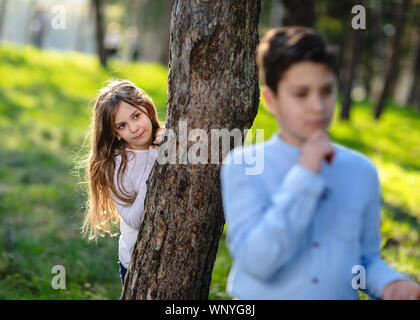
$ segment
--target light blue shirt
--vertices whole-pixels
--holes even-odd
[[[276,133],[268,142],[234,148],[223,161],[221,177],[223,206],[227,224],[227,246],[234,261],[228,279],[227,290],[233,297],[240,299],[358,299],[358,288],[363,289],[371,298],[380,298],[385,285],[394,280],[409,278],[384,263],[380,255],[380,223],[381,201],[380,185],[375,165],[362,154],[334,143],[335,156],[331,165],[324,162],[320,174],[315,173],[298,164],[300,148],[286,143]],[[252,175],[246,173],[249,163],[237,159],[250,159],[249,153],[259,154],[262,150],[264,168],[260,174]]]

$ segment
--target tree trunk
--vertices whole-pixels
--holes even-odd
[[[313,28],[315,24],[316,18],[315,8],[316,4],[316,0],[283,0],[284,10],[284,14],[282,24],[283,26],[292,25],[299,25]]]
[[[371,99],[371,95],[372,91],[374,78],[375,74],[375,60],[376,56],[374,54],[375,50],[374,46],[376,41],[377,41],[376,34],[379,30],[377,30],[377,26],[378,22],[373,19],[380,12],[374,13],[372,12],[379,9],[375,9],[376,1],[371,10],[366,11],[366,21],[371,21],[371,25],[369,29],[373,31],[359,30],[363,33],[360,40],[360,44],[362,51],[360,58],[359,63],[361,67],[358,71],[360,71],[360,77],[362,85],[365,91],[365,98]],[[360,4],[366,6],[366,0]]]
[[[2,33],[4,22],[5,12],[6,14],[7,4],[8,0],[2,0],[0,6],[0,40],[2,37]]]
[[[417,27],[415,38],[415,44],[416,46],[414,60],[413,76],[413,80],[407,101],[407,103],[415,105],[419,110],[420,108],[420,22]]]
[[[100,0],[92,0],[92,3],[95,14],[95,18],[96,38],[96,45],[98,57],[102,66],[106,68],[106,57],[104,45],[104,33],[103,10],[103,2]]]
[[[169,42],[170,28],[170,24],[171,12],[174,0],[166,0],[165,3],[165,10],[163,16],[162,26],[160,34],[161,44],[159,60],[159,62],[166,66],[167,66],[169,57]]]
[[[318,4],[320,12],[324,12],[325,15],[340,20],[342,25],[346,27],[341,31],[336,33],[334,37],[330,40],[339,48],[337,60],[337,66],[338,92],[341,93],[345,87],[345,77],[347,65],[347,54],[351,49],[351,38],[352,34],[351,29],[351,21],[353,17],[351,11],[354,4],[354,0],[342,0],[338,1],[332,0],[326,1],[319,1]]]
[[[402,0],[402,2],[398,9],[396,20],[396,31],[391,44],[389,61],[387,64],[386,68],[384,84],[377,104],[375,109],[374,114],[375,119],[379,119],[382,113],[388,96],[391,90],[392,84],[396,76],[397,68],[398,61],[400,48],[399,48],[402,38],[404,30],[404,26],[405,16],[407,13],[411,3],[411,0]]]
[[[383,28],[384,23],[383,12],[383,3],[380,1],[373,1],[372,18],[372,33],[369,34],[371,38],[372,54],[371,61],[373,73],[373,82],[371,88],[367,93],[370,98],[371,102],[379,100],[380,93],[376,85],[377,80],[383,78],[385,71],[384,67],[385,55],[384,56],[385,48],[385,36]],[[373,85],[375,82],[375,86]]]
[[[349,52],[349,56],[346,63],[347,67],[345,74],[344,86],[343,90],[342,107],[340,117],[343,120],[349,120],[350,116],[350,110],[352,102],[351,93],[354,83],[356,70],[360,59],[361,51],[360,45],[361,37],[360,33],[364,31],[360,30],[352,30],[351,51]]]
[[[147,183],[148,189],[145,201],[145,211],[139,230],[139,234],[125,280],[121,299],[207,299],[219,241],[224,224],[219,175],[221,160],[225,154],[219,154],[218,164],[211,164],[210,155],[212,147],[208,146],[208,164],[193,164],[185,159],[186,153],[182,153],[179,121],[187,121],[187,129],[200,128],[209,134],[211,129],[241,129],[250,128],[258,110],[259,98],[258,76],[255,61],[255,49],[258,42],[258,17],[260,9],[260,0],[225,0],[203,1],[176,0],[173,7],[170,37],[170,52],[166,131],[173,130],[180,141],[164,139],[159,150],[157,162],[152,170]],[[177,164],[161,164],[165,142],[176,148]],[[193,144],[189,138],[185,143],[188,150]]]

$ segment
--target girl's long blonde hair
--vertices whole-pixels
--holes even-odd
[[[127,166],[126,141],[116,139],[114,126],[115,114],[119,103],[123,101],[137,108],[148,115],[152,123],[154,139],[157,129],[162,127],[158,119],[157,112],[151,98],[129,80],[114,80],[108,86],[100,90],[94,107],[90,133],[91,135],[90,152],[86,160],[85,177],[88,187],[88,199],[86,203],[86,210],[82,227],[82,234],[90,240],[107,235],[115,236],[111,229],[119,222],[119,215],[113,204],[111,193],[121,201],[132,205],[137,194],[128,194],[122,183],[122,178]],[[118,192],[114,186],[115,154],[121,154],[121,162],[117,174],[117,180]]]

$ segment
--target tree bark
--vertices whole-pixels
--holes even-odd
[[[343,98],[342,107],[340,115],[340,120],[350,120],[350,111],[352,103],[351,93],[353,86],[355,78],[356,72],[357,67],[359,63],[361,52],[360,42],[361,34],[362,30],[352,30],[351,51],[347,60],[347,66],[345,74],[345,78],[343,92]]]
[[[411,0],[402,0],[402,2],[398,9],[396,20],[396,29],[395,34],[392,41],[390,50],[391,50],[389,61],[386,68],[384,84],[377,104],[374,111],[374,115],[375,119],[379,119],[384,109],[385,104],[390,92],[392,87],[392,83],[396,77],[397,67],[399,55],[399,46],[401,42],[404,30],[404,26],[405,16],[411,3]]]
[[[107,62],[106,57],[104,45],[104,33],[103,10],[103,2],[100,0],[92,0],[92,3],[95,14],[95,18],[96,38],[96,44],[98,57],[102,66],[105,67]]]
[[[158,157],[147,183],[148,189],[145,201],[145,209],[137,240],[126,276],[121,299],[207,299],[219,241],[224,224],[219,175],[221,161],[225,154],[219,153],[218,164],[211,164],[210,155],[211,145],[208,146],[208,164],[193,164],[189,161],[184,164],[179,160],[186,155],[181,152],[181,142],[164,138],[158,153]],[[180,136],[179,121],[186,120],[188,130],[199,127],[209,133],[211,129],[238,128],[242,131],[251,127],[258,109],[259,99],[258,77],[255,59],[255,49],[258,42],[258,17],[260,9],[260,0],[224,0],[204,1],[176,0],[173,7],[170,34],[170,50],[166,128],[175,132],[178,140]],[[176,164],[159,164],[164,155],[162,148],[165,142],[175,146],[178,155]],[[189,139],[185,142],[189,150],[193,143]]]

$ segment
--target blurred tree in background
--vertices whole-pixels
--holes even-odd
[[[7,4],[8,0],[2,0],[0,4],[0,40],[1,38],[3,27],[4,19],[7,6]]]
[[[397,76],[398,70],[400,51],[400,44],[402,40],[404,33],[406,21],[406,16],[411,5],[411,0],[402,0],[402,2],[398,5],[397,10],[397,14],[395,18],[395,33],[392,39],[389,49],[388,58],[385,62],[386,66],[385,69],[385,73],[383,82],[383,86],[378,102],[376,105],[374,114],[377,119],[381,116],[386,100],[390,93],[394,92],[394,87],[396,83],[395,80]]]
[[[420,0],[365,0],[361,1],[349,0],[338,1],[330,0],[261,0],[261,12],[258,29],[261,36],[270,28],[293,24],[299,24],[316,28],[319,32],[327,37],[339,50],[339,98],[342,104],[341,119],[348,120],[351,116],[350,112],[353,101],[369,100],[375,107],[373,113],[378,119],[383,111],[385,103],[392,100],[401,105],[405,104],[420,109],[420,75],[420,40],[419,32]],[[27,43],[29,39],[28,27],[30,18],[41,2],[51,17],[51,6],[62,3],[67,9],[70,27],[60,33],[50,28],[45,37],[46,47],[97,53],[99,61],[105,66],[107,58],[114,58],[135,61],[159,62],[167,67],[169,54],[169,33],[173,0],[83,0],[75,1],[74,7],[70,8],[67,2],[56,0],[20,0],[14,1],[0,0],[0,35],[3,40]],[[351,22],[354,15],[351,10],[356,5],[363,5],[366,13],[366,29],[352,29]],[[106,54],[106,43],[114,42],[113,54]],[[70,47],[63,45],[65,37],[73,39]],[[18,23],[17,15],[19,7],[23,19]],[[110,34],[111,29],[119,33]]]
[[[102,66],[106,66],[106,57],[104,43],[104,34],[103,11],[103,4],[101,0],[92,0],[92,5],[95,15],[96,38],[97,52],[100,62]]]
[[[411,104],[416,105],[420,111],[420,19],[418,19],[417,27],[414,34],[413,45],[415,54],[413,61],[413,79],[411,87],[409,97],[408,95],[407,103]],[[420,7],[417,7],[417,14],[420,14]]]
[[[289,25],[300,25],[310,27],[314,27],[316,18],[315,8],[316,0],[283,0],[284,14],[282,20],[282,25],[286,26]]]

